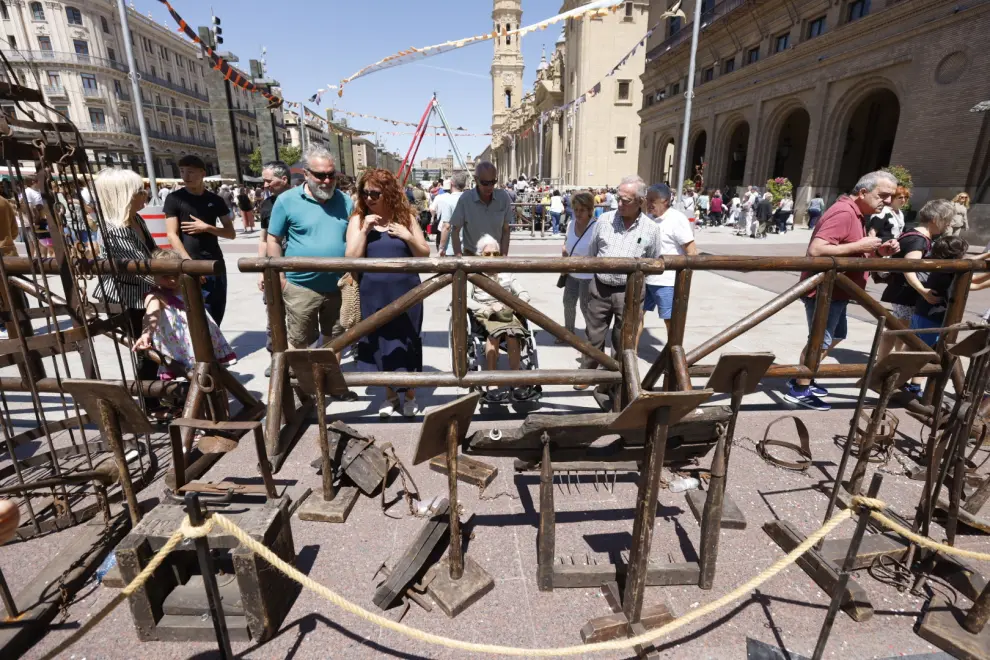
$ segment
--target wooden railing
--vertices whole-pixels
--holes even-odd
[[[500,258],[456,257],[399,259],[339,258],[241,258],[237,264],[242,272],[263,272],[273,349],[266,436],[270,456],[277,470],[296,440],[311,409],[305,406],[296,410],[290,387],[285,356],[288,347],[280,279],[282,272],[384,272],[430,274],[431,278],[329,342],[328,347],[338,352],[381,327],[448,285],[452,286],[452,370],[426,373],[344,373],[347,386],[436,387],[468,387],[510,385],[621,385],[624,402],[641,389],[655,389],[663,375],[675,389],[690,389],[690,377],[710,375],[714,367],[697,363],[814,290],[816,303],[808,344],[819,347],[824,340],[829,304],[836,286],[876,318],[884,317],[891,331],[907,326],[848,278],[847,273],[878,270],[889,272],[956,272],[944,323],[950,325],[961,322],[973,273],[987,270],[986,262],[971,260],[908,260],[839,258],[702,256],[671,256],[658,259],[604,258]],[[493,282],[485,273],[615,273],[627,275],[626,318],[637,318],[646,276],[676,270],[673,312],[667,345],[640,383],[625,382],[623,364]],[[467,372],[467,285],[468,280],[523,317],[595,361],[601,369],[536,369],[523,372]],[[694,271],[803,271],[810,275],[765,304],[689,351],[682,349]],[[774,364],[766,374],[771,377],[861,378],[866,372],[867,363],[822,365],[819,351],[810,351],[801,364]],[[957,332],[949,332],[935,351],[913,334],[902,337],[910,350],[931,352],[933,360],[920,371],[923,375],[941,373],[940,356],[944,346],[953,342]],[[622,345],[615,353],[626,358],[623,351],[636,352],[637,323],[626,323],[622,331]]]

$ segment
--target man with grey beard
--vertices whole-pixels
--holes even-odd
[[[305,183],[280,194],[272,210],[267,237],[267,254],[270,258],[283,256],[282,244],[285,240],[284,255],[288,257],[345,257],[346,232],[353,205],[351,198],[336,189],[336,170],[334,156],[323,147],[312,147],[304,155]],[[331,337],[333,328],[339,319],[341,299],[338,283],[341,273],[311,272],[289,272],[281,275],[286,314],[288,341],[292,348],[308,348],[322,335],[327,338]]]

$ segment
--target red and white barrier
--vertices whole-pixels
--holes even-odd
[[[162,206],[147,206],[138,213],[144,220],[158,248],[167,249],[171,249],[171,245],[167,237],[165,216]]]

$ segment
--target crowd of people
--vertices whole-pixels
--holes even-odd
[[[159,250],[139,211],[149,202],[147,188],[137,173],[112,167],[94,178],[95,201],[86,186],[60,181],[53,189],[59,203],[80,212],[65,213],[66,231],[115,259],[206,259],[220,262],[217,275],[203,278],[201,284],[214,351],[223,363],[237,359],[220,330],[226,312],[227,282],[220,238],[235,238],[234,219],[239,210],[246,231],[259,221],[258,256],[382,258],[426,257],[432,253],[428,235],[434,233],[439,257],[510,255],[513,223],[521,200],[531,200],[548,214],[553,233],[564,234],[560,258],[591,257],[650,258],[698,254],[691,220],[735,226],[754,236],[771,220],[782,232],[791,227],[795,204],[787,194],[773,208],[771,194],[751,187],[727,201],[720,190],[687,191],[675,209],[675,192],[665,184],[649,186],[640,176],[626,176],[615,189],[560,191],[521,177],[501,185],[495,164],[478,162],[472,187],[464,171],[431,185],[403,187],[393,172],[368,168],[353,187],[342,188],[333,154],[317,146],[304,155],[302,181],[294,186],[291,168],[278,160],[263,164],[262,191],[207,187],[205,163],[195,155],[184,156],[178,165],[183,182],[162,197],[169,250]],[[909,227],[903,211],[912,193],[886,171],[865,174],[852,189],[829,206],[815,193],[807,207],[811,234],[806,256],[876,256],[894,259],[953,259],[965,256],[969,245],[958,235],[968,227],[966,195],[928,201],[917,213],[917,223]],[[127,334],[133,339],[140,379],[183,377],[194,362],[185,301],[176,277],[132,275],[101,281],[95,297],[128,309]],[[418,274],[395,272],[367,273],[287,272],[280,277],[289,347],[301,350],[341,334],[342,286],[356,286],[362,318],[375,314],[421,284]],[[573,273],[559,276],[566,330],[575,331],[580,310],[589,344],[603,351],[610,335],[613,348],[619,346],[623,323],[634,323],[641,335],[646,314],[655,311],[669,329],[673,309],[674,271],[646,277],[643,309],[636,319],[626,319],[626,275],[615,273]],[[359,340],[352,351],[357,369],[393,372],[423,371],[423,306],[421,302]],[[496,369],[500,352],[506,351],[510,370],[523,368],[531,336],[526,322],[489,291],[471,283],[467,304],[471,326],[481,337],[485,368]],[[882,297],[897,318],[916,330],[940,326],[949,302],[952,277],[943,273],[873,273],[874,280],[886,284]],[[813,350],[823,358],[847,337],[848,294],[836,288],[830,303],[823,344],[803,348],[802,361]],[[51,245],[48,211],[36,180],[29,179],[17,206],[35,218],[35,246],[40,252]],[[387,387],[378,410],[381,417],[420,415],[423,410],[413,388]],[[826,411],[828,390],[812,379],[791,380],[783,398],[794,405]],[[486,388],[485,397],[490,403],[527,401],[539,395],[534,387]],[[10,224],[0,248],[13,255],[11,236],[17,227],[14,204],[1,200],[0,227]],[[487,273],[494,283],[525,302],[530,298],[523,284],[509,273]],[[104,216],[104,234],[94,241],[95,227],[87,221],[97,200]],[[810,332],[816,303],[814,289],[804,300]],[[990,275],[974,277],[972,289],[990,288]],[[857,285],[866,287],[867,273],[848,273]],[[146,357],[152,347],[163,358],[161,366]],[[911,381],[904,389],[918,395],[921,383]],[[594,359],[582,357],[582,368],[595,368]],[[937,334],[922,333],[921,339],[933,345]],[[886,341],[880,354],[894,350],[895,342]],[[169,415],[150,401],[152,414]]]

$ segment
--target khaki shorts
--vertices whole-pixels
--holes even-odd
[[[318,339],[320,334],[327,338],[331,337],[332,329],[339,319],[341,304],[341,295],[338,289],[327,293],[319,292],[287,282],[283,294],[285,306],[288,344],[293,348],[308,348]]]

